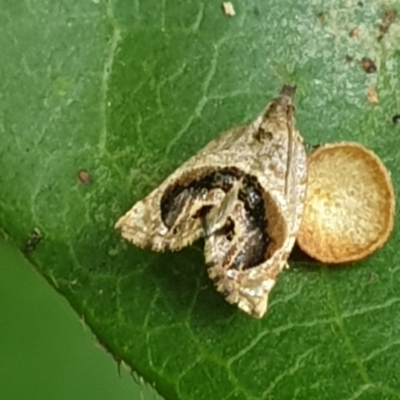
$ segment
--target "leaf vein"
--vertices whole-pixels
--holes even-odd
[[[122,36],[121,28],[118,25],[117,21],[114,16],[113,1],[109,0],[107,4],[106,14],[113,28],[113,33],[109,42],[108,51],[107,49],[103,70],[101,84],[100,109],[101,126],[99,144],[100,153],[103,155],[106,151],[106,146],[108,133],[107,122],[107,111],[108,105],[107,98],[109,86],[109,81],[113,66],[114,60],[118,50],[118,46],[121,40]]]

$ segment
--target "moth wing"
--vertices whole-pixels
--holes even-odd
[[[119,230],[122,237],[137,246],[143,248],[148,248],[154,251],[176,251],[191,244],[203,235],[203,231],[201,223],[190,218],[190,215],[185,215],[186,210],[182,210],[183,214],[180,218],[181,222],[180,226],[176,227],[168,227],[162,217],[161,205],[163,195],[168,186],[168,178],[160,187],[156,189],[146,197],[138,202],[115,223],[115,228]],[[184,222],[187,218],[187,223]]]
[[[248,224],[249,220],[242,206],[236,208],[231,215],[234,232],[233,238],[228,236],[224,233],[211,235],[205,239],[205,255],[209,276],[213,280],[218,291],[224,294],[228,302],[236,304],[244,311],[257,318],[261,318],[266,313],[269,293],[272,289],[279,274],[287,264],[289,229],[287,212],[284,198],[280,193],[263,192],[263,201],[265,214],[262,218],[266,221],[266,236],[254,235],[253,239],[249,235]]]
[[[143,248],[149,248],[155,251],[162,251],[166,249],[166,245],[163,240],[166,228],[163,224],[156,211],[158,207],[157,202],[158,193],[156,189],[148,196],[142,200],[139,201],[119,219],[115,225],[115,227],[120,233],[123,238],[137,246]]]

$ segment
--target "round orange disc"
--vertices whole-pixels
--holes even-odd
[[[394,192],[389,173],[379,158],[371,151],[356,143],[346,142],[323,145],[316,150],[308,157],[308,183],[306,203],[302,222],[297,239],[300,248],[312,257],[325,263],[341,263],[358,260],[367,256],[382,246],[387,240],[393,228],[395,207],[395,201]]]

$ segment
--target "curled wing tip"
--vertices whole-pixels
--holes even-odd
[[[114,229],[119,230],[117,231],[121,231],[123,227],[125,224],[126,215],[121,216],[118,220],[114,225]]]
[[[265,292],[261,298],[256,302],[252,301],[250,302],[246,300],[242,299],[238,302],[238,307],[243,311],[252,316],[253,318],[260,319],[266,314],[268,307],[268,300],[269,292]]]

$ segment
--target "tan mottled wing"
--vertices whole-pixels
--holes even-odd
[[[250,239],[243,207],[238,202],[236,213],[233,217],[237,222],[233,240],[228,241],[221,235],[213,235],[206,238],[205,249],[206,261],[209,266],[209,275],[214,281],[218,290],[224,294],[229,302],[235,303],[246,312],[258,318],[262,317],[267,310],[268,296],[275,283],[277,276],[287,265],[287,260],[295,242],[303,213],[306,190],[307,173],[306,166],[306,155],[300,134],[295,130],[292,99],[284,90],[280,97],[271,103],[264,114],[260,116],[261,122],[257,121],[254,127],[249,126],[246,133],[249,155],[247,160],[252,166],[250,173],[257,178],[264,190],[265,218],[267,222],[267,238],[269,242],[264,259],[257,265],[239,270],[231,258],[243,256],[243,248],[249,247],[249,253],[257,248],[256,241]],[[243,155],[244,147],[237,150]]]
[[[267,309],[268,294],[274,285],[277,276],[287,264],[287,259],[293,246],[302,217],[306,186],[306,156],[301,138],[294,126],[293,88],[284,87],[279,97],[270,103],[266,110],[249,125],[232,129],[213,141],[179,168],[148,196],[134,205],[116,224],[124,238],[141,247],[148,247],[156,251],[177,250],[190,244],[201,236],[206,236],[205,247],[205,256],[210,277],[229,302],[235,303],[243,310],[256,317],[261,317]]]
[[[230,166],[235,167],[235,161],[231,156],[231,152],[228,144],[240,137],[247,127],[239,127],[225,133],[209,144],[202,150],[187,161],[173,173],[158,187],[143,199],[134,204],[132,208],[118,220],[115,226],[124,238],[139,247],[151,249],[155,251],[175,251],[191,244],[204,235],[203,219],[199,218],[193,219],[192,216],[200,209],[205,206],[210,206],[221,203],[226,193],[217,189],[208,194],[205,198],[201,197],[191,204],[187,203],[182,209],[179,217],[174,226],[167,226],[162,217],[162,205],[164,196],[175,189],[179,185],[188,185],[192,181],[208,174],[218,169],[222,166],[226,168]]]

